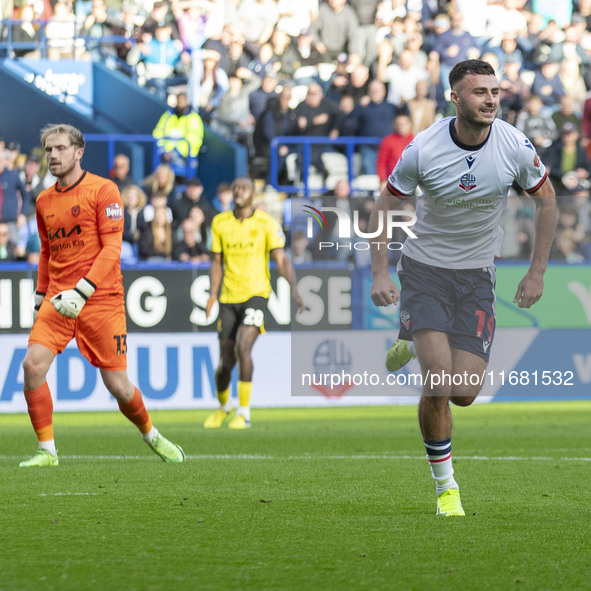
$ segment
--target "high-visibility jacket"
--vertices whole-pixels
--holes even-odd
[[[159,149],[166,153],[171,152],[176,149],[179,154],[185,158],[188,156],[195,157],[197,156],[203,142],[204,130],[202,119],[196,112],[190,111],[186,114],[179,117],[174,113],[174,110],[169,110],[162,115],[152,133],[154,138],[159,139],[158,144]],[[163,138],[179,138],[179,142],[172,139],[160,139]]]

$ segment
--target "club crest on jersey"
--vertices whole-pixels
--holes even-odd
[[[462,176],[459,185],[460,188],[466,192],[468,192],[477,187],[476,180],[474,175],[467,173]]]
[[[121,220],[123,217],[123,209],[120,204],[116,203],[112,203],[106,207],[105,212],[106,217],[112,220]]]
[[[77,206],[73,206],[71,209],[71,213],[73,217],[78,217],[80,213],[80,207],[78,204]]]
[[[467,163],[469,169],[471,168],[475,160],[475,156],[467,156],[465,159]]]
[[[539,168],[540,166],[540,160],[538,155],[537,154],[534,156],[533,163],[534,167]]]

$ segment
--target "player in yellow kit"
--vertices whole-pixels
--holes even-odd
[[[232,370],[237,361],[239,374],[238,389],[239,406],[236,414],[227,427],[234,429],[250,428],[250,397],[252,384],[253,366],[251,354],[253,346],[259,335],[263,333],[268,298],[271,292],[269,261],[273,259],[281,276],[290,282],[293,298],[302,310],[302,301],[297,293],[291,264],[284,251],[285,238],[283,232],[276,221],[266,213],[253,207],[254,187],[250,178],[237,178],[232,185],[234,203],[233,210],[218,214],[212,221],[212,248],[213,258],[210,271],[211,289],[206,311],[208,317],[216,301],[221,284],[218,330],[220,346],[220,360],[215,375],[216,387],[220,408],[210,415],[203,425],[207,428],[221,427],[231,410],[229,398],[229,386]]]
[[[152,424],[139,390],[129,381],[126,371],[126,323],[120,259],[123,229],[123,207],[118,189],[113,182],[84,171],[80,166],[86,143],[82,133],[71,125],[50,125],[41,131],[41,139],[50,171],[57,179],[56,184],[41,193],[36,202],[37,221],[41,244],[35,299],[35,321],[29,337],[28,349],[23,362],[24,376],[24,393],[31,421],[39,442],[37,453],[31,458],[20,463],[21,467],[55,466],[59,463],[53,433],[53,403],[46,376],[55,356],[62,352],[71,339],[75,338],[80,351],[100,372],[105,386],[116,399],[122,413],[137,426],[145,441],[166,462],[184,462],[184,453],[180,447],[164,438]]]

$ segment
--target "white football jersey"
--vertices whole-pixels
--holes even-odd
[[[534,147],[524,134],[503,120],[495,119],[487,139],[479,146],[466,146],[457,139],[453,125],[455,118],[444,118],[419,133],[406,148],[388,180],[388,188],[392,194],[404,199],[413,195],[418,186],[423,193],[417,198],[417,222],[413,229],[417,239],[407,238],[402,251],[406,256],[427,264],[450,269],[464,269],[491,266],[502,242],[502,230],[498,222],[505,207],[508,191],[515,180],[526,192],[536,192],[547,177],[546,169],[537,154]]]

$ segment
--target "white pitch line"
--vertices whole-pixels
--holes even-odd
[[[337,460],[412,460],[425,461],[425,456],[406,454],[385,454],[321,455],[315,455],[311,454],[278,456],[259,454],[208,454],[186,455],[186,459],[193,460],[259,460],[263,461],[300,460],[326,460],[330,461]],[[573,457],[563,456],[559,457],[545,456],[478,456],[456,455],[452,457],[457,460],[470,461],[552,461],[591,462],[591,457]],[[67,460],[101,461],[140,460],[157,460],[156,456],[140,455],[135,456],[129,455],[59,455],[60,459]],[[22,460],[21,456],[0,455],[0,460]]]
[[[44,497],[49,496],[92,496],[100,494],[96,492],[57,492],[55,493],[41,493],[38,495]]]

